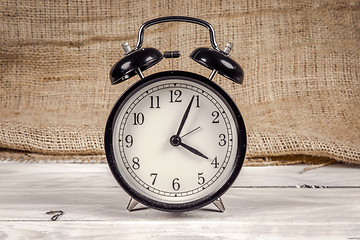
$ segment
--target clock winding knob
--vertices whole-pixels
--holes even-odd
[[[228,42],[225,47],[224,52],[229,55],[229,54],[233,47],[233,44],[229,42]]]
[[[123,42],[122,45],[123,49],[125,53],[125,55],[131,51],[131,49],[128,43],[129,42]]]

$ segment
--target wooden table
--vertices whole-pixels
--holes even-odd
[[[333,239],[360,240],[360,168],[342,165],[333,165],[303,172],[305,165],[256,167],[244,167],[235,184],[222,198],[226,208],[224,213],[218,212],[213,204],[195,211],[182,213],[172,213],[162,212],[138,206],[136,211],[128,212],[126,208],[129,198],[116,183],[106,164],[19,163],[1,162],[0,167],[0,240],[35,239],[157,239],[220,239]],[[51,210],[60,210],[64,212],[55,222],[51,220],[52,215],[45,214]],[[325,188],[309,188],[314,185]]]

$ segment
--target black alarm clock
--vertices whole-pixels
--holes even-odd
[[[112,173],[118,183],[131,197],[127,208],[130,212],[139,202],[151,208],[166,211],[187,211],[196,209],[212,203],[221,211],[225,210],[221,197],[229,188],[238,176],[244,161],[246,149],[246,132],[243,119],[235,103],[224,90],[212,81],[216,72],[240,85],[243,80],[243,70],[229,55],[231,44],[227,44],[224,51],[219,49],[216,42],[213,28],[208,22],[195,18],[179,16],[173,16],[154,19],[144,23],[140,28],[136,47],[131,50],[128,44],[124,43],[125,56],[114,65],[110,72],[111,84],[118,84],[136,75],[141,79],[127,89],[116,102],[108,118],[105,131],[105,150],[108,163]],[[190,55],[191,59],[213,71],[208,78],[188,71],[169,71],[159,72],[145,77],[142,72],[164,59],[180,57],[180,51],[170,51],[163,54],[155,48],[142,48],[144,32],[147,27],[164,22],[187,22],[201,25],[209,29],[211,48],[197,48]]]

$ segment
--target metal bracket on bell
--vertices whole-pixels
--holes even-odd
[[[190,58],[202,65],[212,70],[212,72],[209,77],[209,81],[213,79],[216,73],[218,73],[223,76],[237,83],[241,84],[244,78],[244,74],[242,69],[234,60],[229,57],[229,53],[232,48],[232,43],[227,43],[225,50],[221,52],[211,48],[205,48],[203,47],[195,49],[190,55]]]
[[[228,56],[232,48],[232,43],[230,43],[228,42],[225,47],[224,51]],[[218,71],[215,69],[213,69],[209,77],[209,80],[212,80]]]
[[[117,84],[126,80],[136,75],[138,75],[141,79],[144,78],[143,71],[151,67],[163,59],[162,53],[158,50],[154,48],[143,48],[135,51],[131,49],[127,42],[123,42],[122,46],[125,52],[125,56],[116,63],[115,63],[110,72],[110,80],[112,84]]]
[[[125,42],[121,44],[123,45],[122,46],[125,53],[125,55],[129,53],[130,51],[131,53],[131,49],[128,43],[129,42]],[[140,68],[138,67],[136,67],[135,71],[138,76],[142,79],[144,78],[144,76]]]

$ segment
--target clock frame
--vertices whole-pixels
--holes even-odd
[[[109,116],[106,126],[104,143],[107,160],[112,173],[119,184],[131,197],[127,210],[131,211],[138,202],[155,209],[166,211],[190,211],[204,206],[213,202],[218,209],[223,212],[225,208],[220,197],[225,193],[234,182],[240,171],[244,161],[246,150],[246,133],[244,121],[236,105],[226,92],[212,80],[217,73],[238,84],[243,83],[243,70],[236,62],[229,57],[229,53],[232,48],[232,44],[228,43],[223,51],[218,48],[213,27],[206,21],[195,18],[180,16],[171,16],[151,20],[144,23],[139,29],[138,40],[134,50],[126,42],[122,45],[126,55],[115,64],[110,71],[110,80],[112,84],[118,84],[136,75],[140,77],[139,81],[135,83],[123,93],[115,104]],[[157,195],[161,190],[154,191],[135,174],[125,156],[126,152],[121,142],[130,141],[132,146],[133,137],[129,134],[130,140],[118,133],[124,131],[129,115],[125,115],[123,111],[134,96],[152,84],[165,82],[170,80],[174,82],[187,82],[208,90],[227,109],[223,113],[217,112],[216,114],[226,115],[231,120],[224,125],[233,125],[232,134],[237,136],[229,138],[225,156],[222,167],[208,183],[204,184],[205,178],[198,178],[202,180],[198,182],[201,186],[180,195],[164,192],[165,197],[161,199]],[[153,25],[166,22],[186,22],[201,25],[209,30],[211,48],[197,48],[190,54],[190,58],[200,64],[212,70],[208,78],[197,74],[185,71],[164,71],[145,77],[143,71],[158,63],[164,58],[177,58],[181,55],[179,51],[170,51],[162,53],[154,48],[141,48],[145,29]],[[195,97],[193,94],[179,125],[177,133],[169,133],[167,147],[182,148],[197,157],[208,159],[208,157],[196,148],[184,143],[180,134],[187,119]],[[134,125],[142,125],[145,117],[142,113],[134,114]],[[148,158],[161,158],[164,153],[158,152],[149,148],[147,154]],[[150,100],[152,109],[159,103],[159,97],[153,96]],[[139,169],[139,157],[133,157],[133,170]],[[172,189],[176,191],[179,190],[178,178],[174,178]],[[199,142],[211,143],[207,137],[202,136]],[[225,134],[220,134],[219,146],[225,140]],[[197,95],[195,100],[199,106],[200,95]],[[183,198],[186,194],[194,196],[189,198]],[[125,121],[119,125],[120,117]],[[130,114],[131,110],[126,110],[126,114]],[[149,194],[150,190],[157,194]],[[137,152],[143,151],[140,147]],[[134,101],[132,105],[138,105]],[[178,113],[172,112],[173,116]],[[156,175],[152,184],[154,185]],[[232,163],[227,166],[228,162]]]
[[[183,71],[167,71],[151,75],[137,82],[132,86],[119,98],[109,116],[105,133],[105,147],[107,159],[112,173],[119,184],[132,198],[141,203],[152,208],[165,211],[187,211],[202,207],[219,199],[222,194],[226,192],[236,179],[242,167],[246,150],[246,132],[244,122],[240,113],[234,102],[224,90],[215,83],[200,75]],[[227,116],[233,118],[236,127],[233,131],[233,134],[237,134],[238,143],[236,147],[236,156],[235,156],[230,175],[226,177],[226,182],[220,183],[213,183],[220,185],[216,191],[197,200],[184,203],[162,202],[152,199],[144,195],[139,191],[140,183],[137,189],[130,185],[119,168],[118,165],[120,156],[115,156],[114,148],[114,144],[120,144],[114,140],[115,124],[119,113],[131,96],[142,89],[155,81],[161,81],[168,80],[171,79],[181,79],[199,84],[211,90],[226,104],[232,116]],[[171,133],[169,133],[169,138],[171,137]]]

